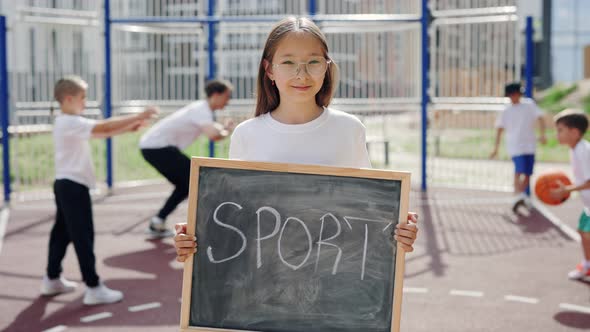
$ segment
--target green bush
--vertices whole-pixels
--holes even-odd
[[[573,84],[569,87],[563,86],[553,86],[550,90],[542,99],[538,101],[538,105],[543,108],[549,110],[553,110],[558,109],[557,105],[567,96],[573,92],[578,88],[577,84]],[[561,108],[565,110],[565,107]]]
[[[590,114],[590,94],[589,94],[582,99],[582,103],[584,111],[588,114]]]

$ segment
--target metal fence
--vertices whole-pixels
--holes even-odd
[[[95,1],[31,1],[29,6],[20,6],[12,8],[9,25],[7,56],[8,56],[10,103],[11,142],[10,163],[12,186],[15,192],[23,192],[36,188],[47,188],[54,176],[53,151],[53,143],[51,137],[51,126],[53,119],[50,109],[59,106],[53,101],[53,86],[58,79],[68,74],[75,73],[83,77],[90,84],[87,93],[88,99],[86,115],[93,118],[101,118],[100,106],[103,93],[103,58],[101,53],[94,51],[97,40],[101,40],[101,28],[99,24],[97,8]],[[96,156],[94,160],[98,178],[104,178],[104,145],[97,141],[91,145]]]
[[[1,7],[9,19],[9,61],[12,144],[11,158],[12,180],[17,192],[48,187],[53,176],[53,151],[49,133],[52,121],[49,111],[53,84],[60,76],[73,73],[80,75],[89,82],[89,116],[100,117],[104,112],[105,81],[111,82],[112,115],[132,113],[149,104],[159,105],[166,114],[192,101],[203,97],[202,87],[207,77],[222,77],[231,81],[236,88],[227,110],[218,114],[218,118],[233,117],[239,121],[248,117],[253,109],[258,62],[265,39],[274,21],[287,14],[312,15],[326,34],[331,53],[342,73],[333,106],[359,116],[367,126],[368,146],[374,166],[413,171],[413,182],[419,182],[424,157],[421,142],[424,138],[422,128],[427,115],[430,131],[428,137],[428,182],[434,184],[505,188],[511,181],[509,175],[490,182],[484,167],[481,145],[474,148],[470,140],[457,140],[472,131],[490,131],[490,112],[485,116],[476,110],[498,110],[504,101],[500,96],[501,88],[506,81],[519,79],[522,53],[514,1],[428,1],[433,22],[429,25],[430,69],[423,65],[421,1],[410,0],[350,1],[324,0],[264,0],[183,1],[179,0],[114,0],[109,2],[111,52],[105,53],[104,44],[103,3],[94,1],[29,1],[27,6],[4,0]],[[139,133],[114,138],[112,157],[114,177],[117,182],[151,179],[159,177],[141,158],[137,146]],[[99,181],[106,179],[107,150],[101,140],[92,144]],[[426,69],[429,73],[431,102],[428,113],[421,113],[423,74]],[[189,154],[208,155],[208,141],[199,141],[188,149]],[[216,156],[227,156],[227,142],[216,143]],[[110,75],[105,77],[105,56],[109,57],[111,65]],[[31,150],[37,162],[31,162]]]
[[[503,96],[503,89],[506,82],[520,81],[524,50],[515,1],[447,1],[430,2],[434,19],[430,27],[430,90],[431,102],[429,115],[428,156],[428,174],[432,184],[459,186],[488,189],[511,189],[512,167],[510,163],[499,161],[489,161],[488,157],[492,149],[495,117],[508,101]]]

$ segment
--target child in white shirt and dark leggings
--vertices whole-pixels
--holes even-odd
[[[95,267],[93,215],[89,189],[95,186],[94,170],[89,142],[89,138],[104,138],[135,130],[143,126],[145,122],[157,114],[156,109],[150,108],[136,115],[116,117],[98,121],[82,117],[81,114],[85,108],[87,83],[77,76],[70,76],[59,80],[55,86],[54,93],[55,99],[59,102],[61,111],[55,120],[53,133],[55,152],[55,165],[56,175],[54,185],[55,202],[57,208],[55,222],[51,231],[49,240],[47,272],[42,281],[41,295],[50,296],[74,291],[77,284],[61,276],[63,259],[68,245],[72,242],[77,256],[83,280],[87,287],[83,300],[83,304],[90,305],[119,302],[123,297],[122,292],[108,288],[100,280]]]

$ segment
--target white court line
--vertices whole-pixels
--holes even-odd
[[[538,211],[556,227],[559,229],[573,240],[579,243],[581,242],[581,238],[579,233],[563,222],[557,217],[553,214],[541,203],[537,200],[535,198],[532,202],[533,207]]]
[[[116,189],[121,188],[133,188],[147,186],[159,185],[166,184],[166,180],[162,179],[150,179],[148,180],[135,180],[123,181],[119,183],[115,186]]]
[[[427,206],[431,206],[435,205],[440,207],[477,205],[484,204],[488,206],[495,205],[501,205],[508,204],[513,202],[513,197],[501,198],[468,198],[456,197],[458,198],[446,199],[434,199],[418,200],[416,207]]]
[[[164,198],[170,195],[167,188],[165,192],[160,192],[152,193],[154,192],[144,193],[136,193],[118,194],[105,198],[105,202],[122,202],[134,200],[140,200],[154,198]]]
[[[5,207],[0,211],[0,253],[2,252],[3,242],[6,229],[8,221],[10,215],[10,211],[9,208]]]
[[[576,305],[566,303],[562,303],[558,306],[562,309],[570,310],[585,313],[590,314],[590,307],[588,307]]]
[[[108,204],[102,203],[93,205],[93,209],[100,212],[104,212],[119,211],[123,209],[126,211],[146,211],[145,202],[138,202],[134,204],[133,203],[119,204]],[[27,206],[23,206],[13,207],[12,209],[16,211],[46,211],[51,212],[55,210],[55,204],[51,205],[45,205]],[[185,202],[181,204],[186,204]],[[179,206],[182,208],[182,205]]]
[[[428,292],[428,289],[426,288],[422,288],[408,287],[404,287],[403,290],[404,293],[419,293],[423,294]]]
[[[451,290],[450,293],[450,295],[457,296],[476,297],[481,297],[483,296],[483,292],[476,291],[458,290]]]
[[[157,302],[151,302],[153,303],[148,303],[134,306],[128,307],[128,310],[131,312],[137,312],[152,309],[161,307],[161,303]]]
[[[60,325],[53,327],[49,329],[42,331],[43,332],[61,332],[66,330],[67,328],[67,327],[63,325]]]
[[[539,300],[535,298],[526,297],[511,295],[507,295],[503,298],[507,301],[519,302],[531,304],[535,304],[539,303]]]
[[[87,316],[80,318],[80,321],[83,323],[87,323],[95,321],[102,319],[109,318],[113,316],[114,315],[110,312],[104,312],[96,314]]]

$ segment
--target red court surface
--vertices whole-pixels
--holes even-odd
[[[590,329],[590,282],[567,280],[567,272],[579,261],[581,254],[580,246],[536,210],[515,215],[510,210],[510,195],[505,193],[440,189],[430,189],[428,193],[413,192],[410,207],[420,215],[420,229],[415,252],[407,254],[401,324],[403,331],[579,331]],[[83,285],[74,293],[48,298],[39,297],[39,285],[45,269],[48,235],[53,221],[54,205],[50,199],[13,203],[0,257],[0,329],[6,331],[178,331],[182,274],[182,264],[176,263],[171,238],[160,241],[146,240],[145,230],[148,218],[157,210],[171,188],[163,184],[136,188],[116,189],[111,197],[96,196],[94,206],[98,271],[106,285],[125,292],[125,299],[118,304],[89,307],[82,305]],[[565,223],[575,228],[580,209],[579,199],[573,199],[565,205],[548,210],[562,217]],[[64,277],[79,281],[80,275],[74,253],[70,246],[64,264]],[[186,220],[186,202],[171,216],[171,222]]]

